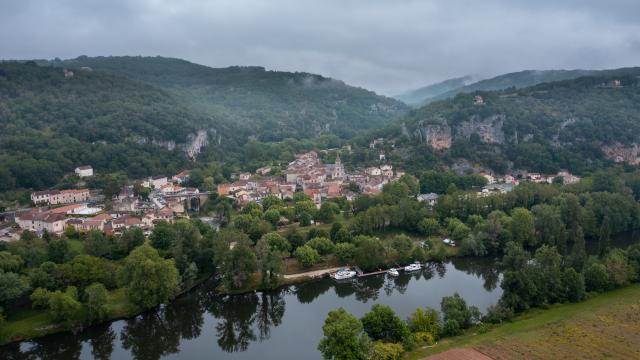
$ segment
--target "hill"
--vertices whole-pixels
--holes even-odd
[[[64,174],[72,171],[77,165],[90,164],[99,171],[124,172],[136,177],[176,170],[188,163],[186,152],[199,131],[210,131],[209,119],[190,110],[166,92],[148,85],[103,73],[84,70],[66,73],[60,68],[39,66],[33,63],[0,62],[0,163],[0,191],[15,188],[44,188],[58,183]]]
[[[395,96],[393,97],[407,104],[414,106],[422,105],[426,101],[443,94],[463,87],[474,82],[473,77],[469,76],[462,77],[450,79],[413,90]]]
[[[639,84],[640,68],[628,68],[603,72],[599,75],[542,84],[526,88],[461,94],[452,99],[434,102],[411,112],[390,131],[398,138],[408,139],[408,147],[398,150],[396,155],[402,157],[409,167],[422,167],[442,163],[450,164],[459,159],[465,159],[503,173],[507,168],[526,169],[530,171],[553,172],[563,167],[579,173],[592,169],[606,161],[625,162],[635,165],[640,164],[640,89]]]
[[[48,62],[54,65],[72,68],[89,67],[96,71],[105,72],[154,85],[162,88],[205,116],[216,119],[234,128],[234,135],[244,140],[253,139],[264,141],[275,141],[287,138],[307,138],[322,134],[334,134],[344,138],[351,137],[360,130],[378,127],[404,114],[408,109],[404,104],[393,99],[384,97],[367,90],[347,85],[341,81],[313,74],[296,72],[268,71],[261,67],[244,67],[212,68],[178,59],[159,57],[82,57],[74,59]]]

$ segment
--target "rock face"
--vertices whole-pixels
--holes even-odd
[[[503,144],[505,141],[505,136],[502,129],[504,121],[504,115],[495,115],[482,119],[478,115],[474,115],[469,120],[462,123],[457,130],[457,134],[468,139],[474,134],[478,134],[482,142],[492,144]]]
[[[447,149],[451,147],[452,139],[452,134],[451,127],[444,121],[441,125],[424,125],[420,127],[416,130],[416,135],[424,142],[436,149]]]
[[[606,158],[618,163],[624,162],[632,165],[636,165],[640,164],[640,148],[637,144],[633,144],[629,146],[625,146],[621,144],[617,143],[616,144],[603,146],[601,148]]]
[[[505,144],[505,135],[503,131],[504,115],[493,115],[483,119],[476,114],[453,129],[449,125],[445,119],[439,124],[423,124],[418,127],[414,133],[421,141],[436,149],[449,149],[455,137],[462,137],[469,139],[473,134],[477,134],[482,142],[492,144]]]
[[[185,143],[177,143],[173,140],[163,141],[142,137],[134,138],[134,141],[139,144],[150,144],[164,148],[170,151],[177,150],[184,151],[187,156],[193,160],[200,153],[202,148],[209,144],[209,132],[211,132],[219,145],[222,140],[220,136],[216,137],[216,129],[211,129],[209,130],[199,130],[193,134],[189,134]]]
[[[185,152],[191,159],[195,159],[200,152],[202,148],[208,144],[208,134],[206,130],[200,130],[194,135],[189,135],[187,143],[185,145]]]

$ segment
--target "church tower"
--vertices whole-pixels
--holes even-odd
[[[334,171],[332,175],[332,178],[336,179],[337,178],[343,178],[344,176],[344,166],[342,165],[340,157],[338,152],[336,157]]]

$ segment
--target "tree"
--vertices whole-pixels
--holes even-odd
[[[441,311],[443,315],[444,326],[443,333],[450,336],[459,334],[462,329],[467,329],[480,319],[480,311],[474,306],[468,307],[464,299],[457,293],[452,296],[442,298],[441,305]]]
[[[135,248],[143,244],[145,240],[144,232],[141,228],[137,227],[134,227],[127,229],[116,239],[115,246],[115,251],[118,257],[121,258],[126,256]]]
[[[420,233],[426,236],[434,236],[439,234],[440,232],[440,226],[437,220],[438,219],[428,218],[423,218],[418,224],[418,229]]]
[[[45,289],[41,288],[36,288],[32,293],[30,296],[30,299],[32,303],[32,307],[35,308],[43,309],[48,307],[49,302],[49,298],[51,294],[51,292]]]
[[[87,233],[84,245],[86,253],[93,256],[99,257],[103,257],[109,253],[111,249],[111,245],[108,238],[101,231],[97,230],[92,230]]]
[[[174,242],[177,235],[173,226],[169,223],[165,221],[160,221],[155,225],[153,230],[149,237],[152,246],[159,250],[168,250],[172,247]]]
[[[84,297],[90,320],[93,321],[99,321],[105,319],[107,315],[107,311],[106,305],[108,301],[109,295],[108,291],[103,284],[99,283],[94,283],[84,289]]]
[[[316,215],[316,219],[321,222],[326,223],[331,223],[334,219],[335,215],[339,214],[340,212],[338,205],[333,202],[324,201],[322,204]]]
[[[293,228],[291,228],[287,234],[286,236],[288,240],[292,247],[292,250],[295,251],[298,247],[303,246],[306,242],[305,238],[297,231]]]
[[[321,255],[326,255],[334,252],[335,248],[335,244],[329,239],[325,237],[317,237],[308,241],[306,245],[314,249]]]
[[[7,251],[0,251],[0,270],[7,272],[18,272],[23,265],[23,259],[18,255],[14,255]]]
[[[401,263],[408,263],[411,259],[411,252],[413,245],[412,239],[403,234],[395,236],[392,240],[391,245],[392,249],[397,253],[398,259]]]
[[[585,267],[584,272],[585,287],[587,291],[591,291],[600,292],[607,290],[609,287],[609,276],[606,267],[602,264],[596,262],[592,262]]]
[[[222,269],[226,284],[231,287],[240,288],[249,277],[253,273],[257,270],[257,259],[256,255],[249,246],[248,242],[244,241],[239,241],[229,253],[223,263]]]
[[[258,267],[262,274],[262,280],[263,284],[272,287],[277,286],[279,277],[282,272],[284,264],[283,265],[282,256],[283,252],[278,247],[270,245],[268,237],[264,236],[258,242],[255,247]],[[287,240],[281,237],[285,241]]]
[[[572,250],[569,260],[569,264],[578,272],[582,271],[582,270],[587,259],[586,247],[583,230],[579,225],[572,234],[574,244]]]
[[[514,241],[524,246],[534,246],[536,242],[534,218],[529,210],[522,208],[515,208],[512,212],[510,227],[511,232]]]
[[[355,242],[356,242],[355,263],[361,268],[366,271],[375,269],[383,265],[386,259],[386,251],[381,241],[378,239],[367,236],[357,236]]]
[[[294,255],[297,260],[301,263],[303,267],[308,268],[312,266],[320,260],[320,256],[316,250],[308,245],[303,246],[299,247],[295,250]]]
[[[264,219],[270,223],[275,227],[278,223],[280,219],[280,212],[276,209],[268,209],[264,214]]]
[[[330,230],[330,235],[329,233],[330,238],[334,243],[338,243],[337,238],[338,233],[343,227],[343,225],[339,222],[334,222]]]
[[[409,337],[410,332],[406,322],[399,318],[389,306],[380,304],[374,304],[371,309],[361,320],[364,330],[371,339],[397,343],[402,342]]]
[[[636,274],[634,274],[633,269],[629,264],[625,252],[620,249],[614,249],[605,257],[603,261],[609,276],[609,284],[615,287],[626,285],[635,278]]]
[[[368,347],[369,340],[365,332],[364,334],[362,322],[342,308],[340,308],[329,312],[323,326],[323,337],[318,345],[318,349],[322,354],[324,359],[349,360],[363,360],[367,359]]]
[[[563,274],[562,281],[564,288],[567,300],[571,302],[578,302],[583,300],[585,296],[585,282],[583,276],[577,272],[572,268],[567,268]]]
[[[78,318],[82,306],[78,299],[76,287],[71,286],[66,288],[65,292],[58,290],[50,294],[49,298],[48,305],[55,320],[58,321],[65,321],[72,322]]]
[[[166,302],[175,295],[178,289],[179,279],[178,269],[176,269],[174,260],[170,259],[164,259],[159,255],[157,250],[146,244],[135,249],[125,258],[118,274],[121,285],[127,288],[127,295],[130,301],[144,309],[148,309],[162,303]]]
[[[599,252],[600,256],[605,256],[609,252],[610,248],[611,238],[610,240],[611,232],[611,227],[610,222],[608,214],[603,220],[600,228],[599,239]]]
[[[270,247],[282,253],[289,253],[291,250],[291,245],[287,239],[279,234],[274,232],[263,235],[263,237],[266,241],[269,246]]]
[[[28,284],[17,274],[12,272],[0,272],[0,308],[6,308],[23,295],[29,288]]]
[[[68,261],[71,255],[69,246],[67,240],[63,238],[58,238],[51,240],[48,244],[48,251],[47,249],[49,260],[59,264]]]
[[[530,272],[533,276],[537,290],[536,295],[537,305],[544,304],[551,304],[562,300],[565,294],[562,281],[561,257],[555,248],[544,245],[536,250],[533,263],[529,266],[533,267]]]
[[[411,332],[415,333],[419,333],[419,332],[431,334],[431,335],[434,340],[438,339],[439,335],[439,329],[440,317],[436,309],[428,307],[426,309],[418,308],[411,314],[408,321]]]
[[[354,244],[348,243],[338,243],[335,247],[335,253],[336,257],[341,264],[347,264],[353,261],[355,256],[356,248]]]

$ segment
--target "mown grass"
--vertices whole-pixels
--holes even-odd
[[[477,328],[457,337],[441,340],[435,347],[410,352],[405,355],[405,359],[418,359],[454,348],[472,347],[493,358],[508,359],[611,358],[640,358],[640,285],[635,285],[598,295],[580,303],[555,305],[546,310],[538,309],[532,310],[517,317],[511,322],[495,326],[484,333],[479,333]]]

